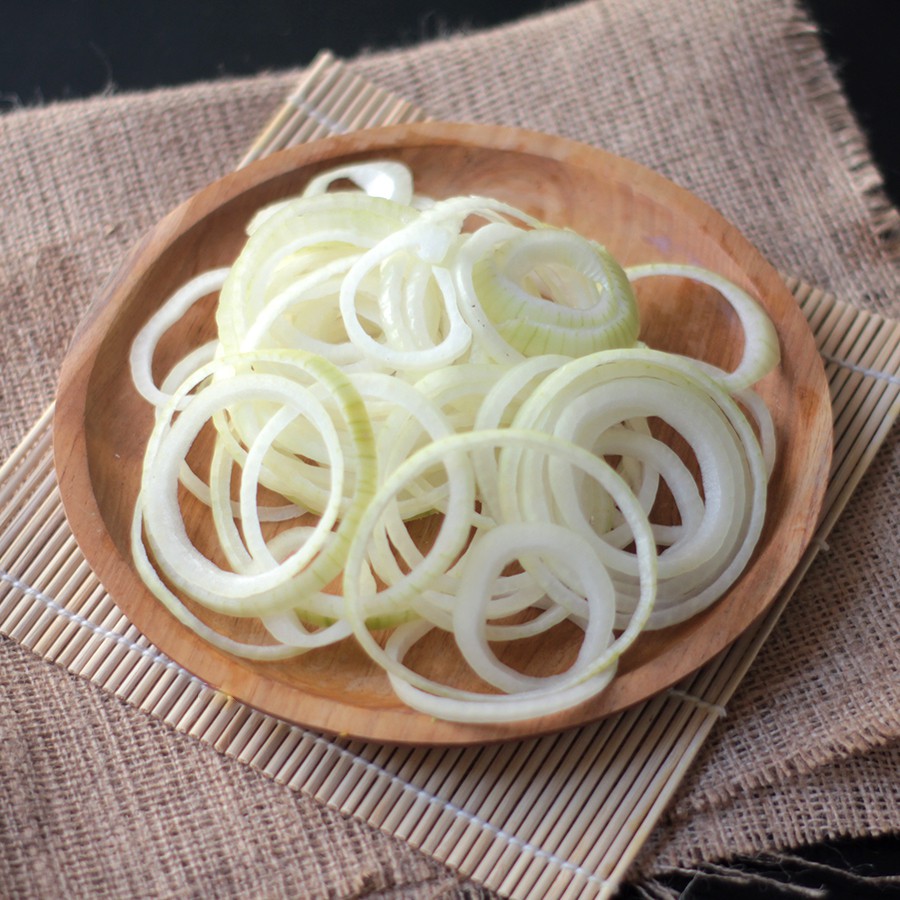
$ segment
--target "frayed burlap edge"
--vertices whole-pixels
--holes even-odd
[[[889,259],[900,264],[900,213],[887,193],[883,176],[875,164],[862,125],[850,107],[838,77],[836,65],[827,57],[820,29],[798,5],[791,19],[786,38],[795,47],[797,68],[811,104],[817,109],[835,137],[835,144],[844,157],[846,169],[856,190],[865,199],[876,237],[882,242]]]

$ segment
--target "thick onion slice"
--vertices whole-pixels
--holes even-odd
[[[542,228],[524,231],[499,225],[476,232],[460,252],[458,278],[466,285],[471,304],[473,295],[493,329],[484,326],[478,333],[489,347],[503,340],[511,349],[524,357],[556,353],[576,357],[602,349],[633,346],[637,338],[639,323],[635,297],[624,270],[605,248],[570,231]]]

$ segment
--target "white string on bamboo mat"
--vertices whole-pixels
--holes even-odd
[[[429,805],[435,805],[475,826],[540,859],[545,859],[560,868],[583,876],[590,884],[604,885],[605,881],[574,863],[530,843],[453,803],[400,778],[389,770],[370,761],[326,737],[297,726],[290,726],[302,737],[373,773],[417,797]],[[211,691],[215,689],[183,668],[151,645],[141,645],[121,634],[95,624],[87,618],[66,608],[44,592],[27,584],[7,571],[0,569],[0,580],[43,606],[50,611],[104,639],[109,640],[178,674],[189,682]],[[685,694],[685,698],[700,705],[712,706],[699,699]]]
[[[72,611],[44,592],[23,581],[0,567],[0,579],[15,590],[37,602],[56,615],[102,638],[113,642],[164,667],[177,672],[183,677],[204,687],[210,687],[205,682],[193,675],[150,644],[142,645],[122,634],[96,624],[87,617]]]
[[[889,384],[900,385],[900,376],[892,375],[885,372],[854,364],[844,359],[840,358],[828,353],[822,353],[820,354],[825,361],[871,378],[882,380]]]

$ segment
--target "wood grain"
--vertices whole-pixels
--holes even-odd
[[[313,143],[270,156],[212,184],[167,216],[134,248],[101,293],[76,334],[61,373],[54,424],[55,463],[66,515],[85,557],[118,605],[157,647],[206,682],[263,711],[321,731],[395,743],[461,744],[535,735],[597,719],[644,700],[694,671],[731,643],[769,608],[811,539],[828,479],[831,445],[831,411],[823,369],[805,318],[779,276],[732,224],[705,203],[650,170],[597,149],[555,137],[499,127],[430,123],[375,129]],[[313,174],[340,163],[375,155],[401,159],[414,170],[418,190],[436,196],[479,193],[507,200],[552,223],[565,225],[604,243],[626,264],[660,260],[701,264],[733,280],[761,300],[775,322],[781,342],[783,364],[758,386],[774,414],[780,457],[771,482],[766,527],[753,561],[735,587],[716,605],[684,624],[643,636],[624,657],[614,683],[600,697],[560,715],[510,725],[467,726],[435,721],[399,704],[385,679],[350,642],[282,663],[251,663],[214,650],[176,622],[144,587],[133,569],[127,534],[152,412],[131,386],[126,357],[135,333],[169,294],[193,274],[233,261],[244,241],[244,226],[259,206],[299,191]],[[638,284],[644,339],[653,346],[687,352],[727,366],[739,354],[742,338],[734,317],[711,291],[666,279],[650,279]],[[173,332],[161,353],[175,355],[211,330],[211,302]],[[571,650],[570,639],[562,635],[553,652],[560,665]],[[245,635],[251,624],[237,620],[221,623],[231,634]],[[457,671],[452,654],[442,653],[444,670]]]

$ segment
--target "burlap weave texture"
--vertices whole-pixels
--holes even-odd
[[[895,214],[878,191],[878,179],[810,26],[787,0],[604,1],[578,4],[505,28],[356,60],[355,69],[441,118],[507,123],[582,139],[650,165],[699,194],[736,222],[775,265],[875,312],[900,315]],[[0,769],[7,787],[0,800],[0,882],[22,894],[47,895],[74,883],[113,895],[184,893],[238,895],[275,872],[269,894],[350,894],[415,885],[420,892],[452,889],[454,877],[399,843],[323,810],[147,720],[4,642],[0,686]],[[818,561],[715,732],[642,860],[643,868],[854,834],[900,829],[896,776],[900,759],[897,596],[897,529],[900,477],[896,433],[883,449]],[[296,80],[290,72],[131,96],[111,97],[6,113],[0,120],[0,301],[3,305],[0,456],[5,457],[53,395],[56,372],[75,323],[127,247],[153,222],[196,189],[230,169]],[[103,772],[86,803],[81,787]],[[65,860],[74,857],[81,867],[67,873]]]

